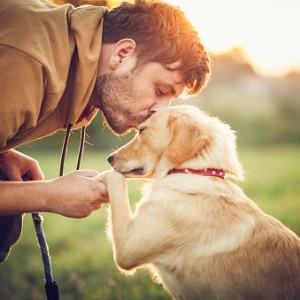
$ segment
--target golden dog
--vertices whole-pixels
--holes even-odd
[[[175,299],[221,299],[225,300],[250,299],[282,299],[300,299],[300,241],[299,237],[273,217],[266,214],[251,201],[236,184],[230,181],[230,177],[239,180],[243,179],[243,172],[236,153],[235,135],[228,126],[217,119],[210,117],[194,107],[182,105],[169,108],[156,113],[140,125],[139,132],[130,142],[112,154],[108,159],[115,171],[104,172],[97,178],[107,185],[111,209],[109,225],[116,263],[122,270],[132,270],[142,267],[147,267]],[[132,215],[127,194],[125,178],[149,178],[152,183],[148,191],[138,204],[136,211]]]

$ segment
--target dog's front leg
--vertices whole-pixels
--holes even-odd
[[[110,203],[113,216],[114,219],[117,219],[116,222],[125,223],[127,224],[131,218],[131,211],[128,197],[126,180],[124,176],[120,173],[115,171],[106,171],[101,173],[94,178],[102,182],[106,185],[108,193],[109,199],[109,203]]]
[[[132,217],[132,214],[128,197],[126,180],[124,176],[120,173],[113,171],[106,171],[97,176],[96,179],[103,182],[106,185],[108,193],[110,206],[109,226],[111,231],[110,233],[114,248],[114,253],[115,259],[117,263],[121,268],[126,269],[130,267],[126,265],[127,258],[126,249],[126,243],[129,239],[130,231],[130,225]]]
[[[154,200],[149,198],[144,202],[140,202],[134,215],[132,214],[128,197],[125,177],[120,173],[109,171],[99,175],[99,180],[106,184],[108,192],[110,205],[111,207],[109,221],[110,219],[110,233],[114,248],[114,257],[116,262],[121,269],[130,270],[152,262],[163,253],[169,250],[176,241],[173,237],[176,236],[178,228],[174,226],[170,219],[164,217],[166,207],[165,207],[163,199]]]

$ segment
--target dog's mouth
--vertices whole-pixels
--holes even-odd
[[[109,163],[110,163],[114,170],[124,175],[125,177],[130,178],[147,178],[151,175],[152,175],[153,171],[150,167],[149,169],[149,164],[145,161],[140,162],[142,161],[129,160],[121,159],[113,158],[115,159],[110,159]]]
[[[130,173],[132,173],[138,175],[142,175],[144,172],[144,168],[142,167],[138,168],[136,168],[130,171]]]
[[[123,172],[121,173],[126,177],[141,176],[143,176],[144,172],[144,168],[142,167],[138,168],[135,168],[131,170]]]

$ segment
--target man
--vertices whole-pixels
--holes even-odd
[[[176,98],[185,90],[190,94],[198,93],[206,84],[209,73],[209,60],[197,33],[179,8],[160,2],[139,1],[135,4],[125,3],[110,11],[103,7],[87,6],[76,8],[69,4],[59,6],[44,0],[1,0],[0,10],[0,173],[8,180],[0,183],[0,261],[5,260],[12,244],[16,242],[20,235],[23,213],[36,211],[57,213],[69,217],[78,218],[85,217],[101,207],[102,203],[107,201],[105,186],[92,178],[98,173],[93,170],[76,171],[52,180],[44,180],[43,174],[37,162],[15,150],[15,147],[54,133],[59,130],[70,130],[88,125],[98,111],[102,112],[107,124],[114,133],[121,135],[136,127],[155,112],[168,106],[172,98]],[[29,177],[31,181],[21,181],[25,176]]]

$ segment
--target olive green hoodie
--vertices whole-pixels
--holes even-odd
[[[102,40],[103,18],[107,8],[88,5],[75,8],[69,4],[59,6],[44,0],[1,0],[0,5],[0,122],[0,152],[1,152],[51,134],[72,124],[76,128],[88,125],[98,110],[87,107],[96,79]],[[21,215],[4,218],[0,218],[0,261],[5,259],[11,246],[19,237],[22,224]]]

